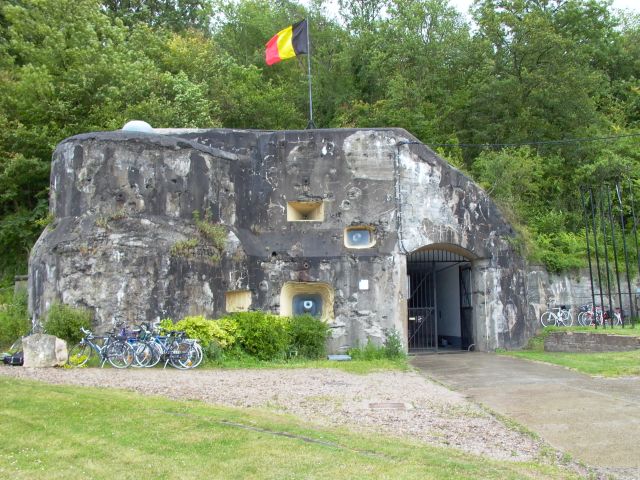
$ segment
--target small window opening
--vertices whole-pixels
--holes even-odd
[[[347,227],[344,232],[344,243],[345,247],[354,249],[363,248],[369,248],[376,244],[375,237],[373,228],[366,226]]]
[[[240,291],[229,291],[225,293],[225,310],[230,313],[235,312],[244,312],[248,311],[251,305],[251,291],[245,290]]]
[[[324,221],[324,203],[321,201],[292,201],[287,203],[287,221]]]

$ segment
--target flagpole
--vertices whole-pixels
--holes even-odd
[[[312,88],[311,63],[311,58],[309,26],[309,22],[307,17],[307,52],[308,74],[308,78],[309,100],[309,111],[310,113],[309,122],[306,129],[315,129],[316,127],[313,120]]]

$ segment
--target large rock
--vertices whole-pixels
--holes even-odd
[[[39,368],[61,366],[65,364],[68,358],[67,345],[65,341],[52,335],[44,334],[34,334],[23,338],[22,342],[24,354],[24,367]]]

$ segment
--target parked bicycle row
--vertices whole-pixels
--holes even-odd
[[[115,330],[103,336],[95,335],[91,330],[80,327],[84,336],[80,342],[72,347],[68,353],[68,364],[72,367],[80,367],[86,365],[95,357],[99,360],[101,368],[107,363],[116,368],[136,367],[141,368],[151,368],[163,362],[165,367],[170,365],[178,369],[189,369],[197,367],[203,360],[203,351],[197,340],[188,338],[183,331],[169,331],[162,334],[157,324],[152,327],[142,323],[138,328],[128,329],[124,323],[118,323]]]
[[[591,304],[586,304],[578,307],[577,320],[577,324],[581,326],[600,326],[604,323],[616,326],[622,325],[623,321],[624,313],[620,308],[611,309],[607,308],[605,309],[601,306],[594,306]],[[547,311],[543,312],[540,317],[540,321],[543,327],[552,326],[569,327],[574,324],[574,315],[572,309],[562,305],[555,307],[549,307]]]

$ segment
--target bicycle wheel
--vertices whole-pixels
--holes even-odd
[[[540,320],[543,327],[552,326],[556,324],[556,316],[553,312],[549,311],[546,311],[541,315]]]
[[[108,345],[106,355],[109,362],[113,367],[122,369],[130,366],[134,360],[135,354],[133,349],[129,343],[122,341],[116,341]]]
[[[164,352],[161,345],[153,341],[149,341],[147,344],[151,351],[151,358],[148,364],[145,365],[146,368],[151,368],[158,364],[161,359]]]
[[[618,326],[622,325],[622,314],[618,311],[617,310],[614,314],[614,326]]]
[[[73,346],[68,352],[67,366],[68,365],[75,368],[84,366],[88,362],[92,355],[93,351],[90,345],[84,342],[80,342]]]
[[[186,342],[181,342],[179,343],[174,343],[171,348],[169,360],[172,366],[178,369],[188,369],[193,368],[196,363],[198,356],[196,349],[190,344]]]
[[[578,316],[578,324],[582,326],[589,326],[592,324],[593,318],[593,313],[591,312],[581,312]]]
[[[569,327],[573,325],[573,316],[570,310],[560,310],[557,316],[557,320],[559,325],[562,326]]]
[[[190,341],[187,343],[191,343],[191,347],[194,351],[193,360],[193,365],[189,368],[195,368],[200,365],[204,357],[204,353],[200,344],[195,341]]]
[[[139,368],[143,367],[148,367],[151,362],[152,362],[154,353],[151,346],[145,342],[136,342],[131,345],[134,351],[134,360],[130,366]]]

